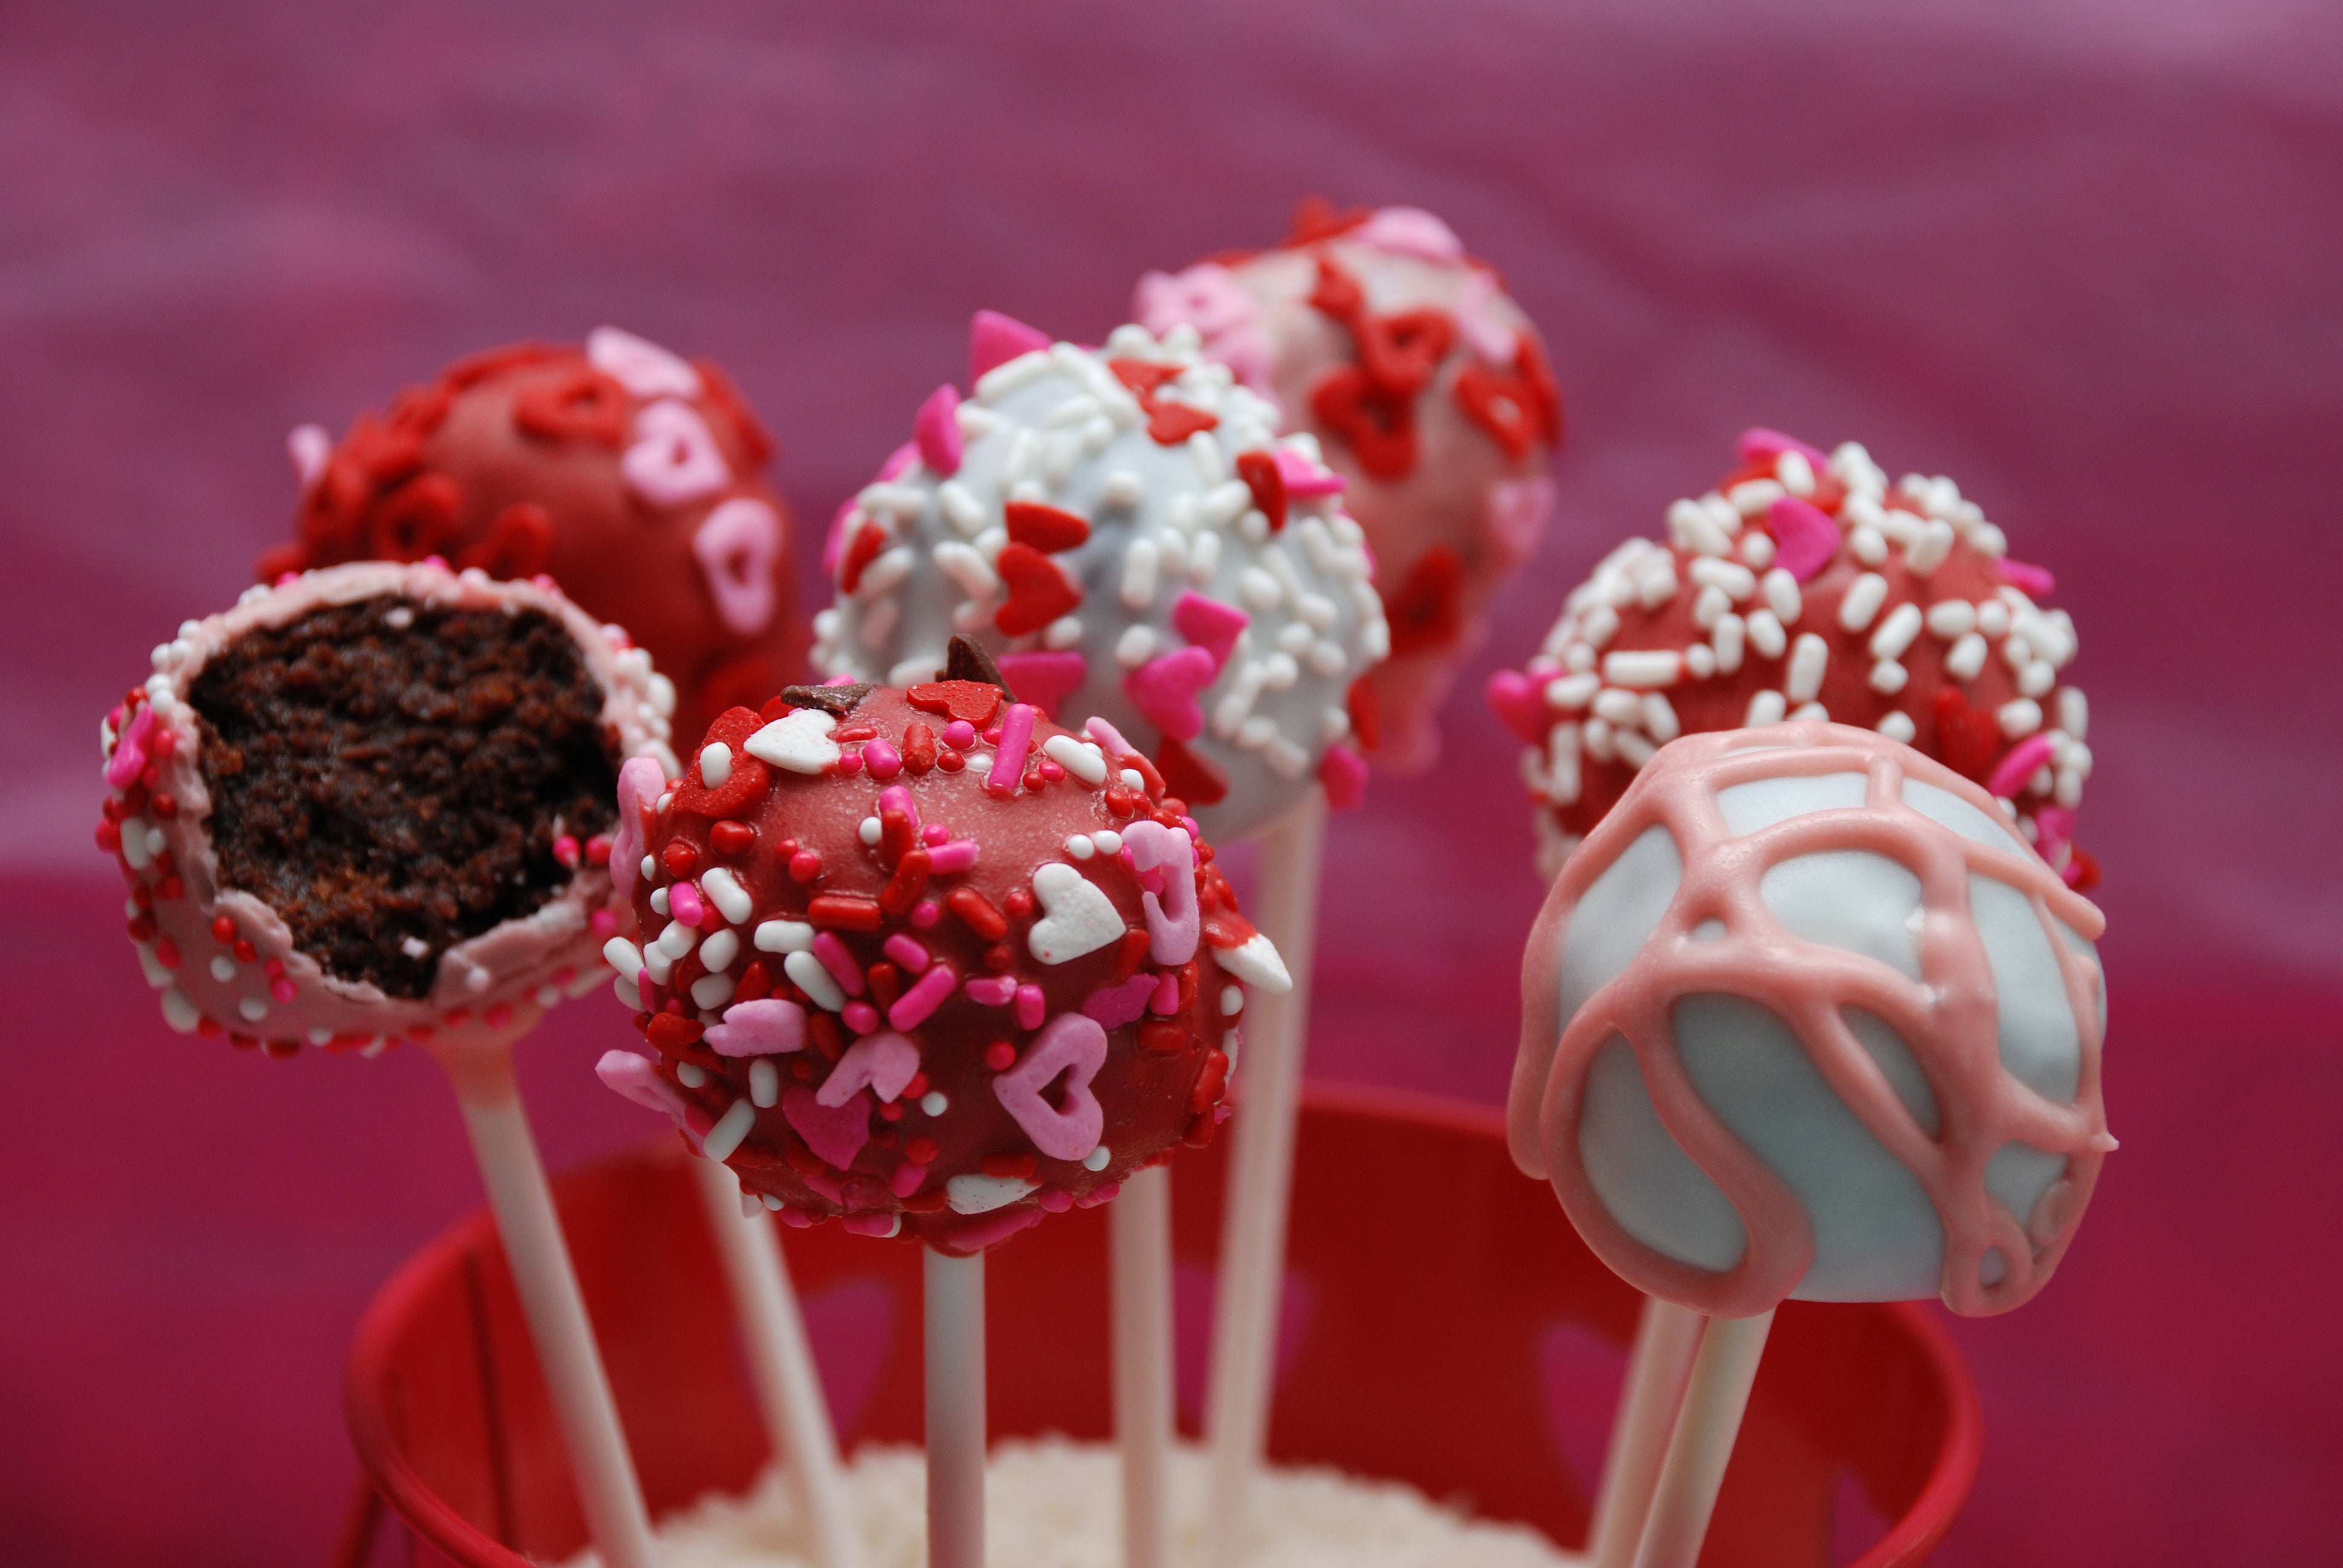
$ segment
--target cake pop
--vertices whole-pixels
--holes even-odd
[[[920,409],[914,437],[840,515],[830,542],[838,603],[815,617],[816,666],[829,675],[906,685],[934,670],[955,630],[994,652],[1010,684],[1034,707],[1073,724],[1095,715],[1131,739],[1215,838],[1241,837],[1286,813],[1320,780],[1335,807],[1355,803],[1364,785],[1364,762],[1353,748],[1355,682],[1386,650],[1386,629],[1359,528],[1340,506],[1340,477],[1316,460],[1307,437],[1276,440],[1270,407],[1198,351],[1194,331],[1177,327],[1161,342],[1134,325],[1118,328],[1103,351],[1050,342],[1034,330],[985,312],[972,335],[970,397],[942,387]]]
[[[1367,534],[1390,629],[1390,658],[1371,673],[1377,765],[1411,772],[1431,766],[1439,747],[1434,714],[1459,665],[1484,636],[1487,606],[1501,584],[1534,554],[1552,504],[1549,463],[1562,438],[1561,402],[1538,334],[1493,267],[1469,256],[1445,223],[1421,209],[1393,207],[1336,215],[1322,202],[1305,202],[1282,246],[1202,261],[1175,275],[1150,272],[1137,286],[1134,316],[1159,336],[1184,322],[1202,333],[1206,351],[1280,407],[1283,430],[1308,434],[1345,484],[1344,503]]]
[[[1956,1312],[1994,1313],[2023,1303],[2046,1282],[2072,1240],[2111,1140],[2099,1089],[2106,987],[2094,946],[2103,917],[2028,849],[2003,809],[1969,779],[1873,731],[1810,721],[1684,738],[1659,750],[1562,871],[1530,937],[1523,965],[1524,1025],[1507,1112],[1513,1150],[1524,1171],[1551,1180],[1573,1221],[1604,1261],[1644,1292],[1722,1317],[1765,1312],[1784,1299],[1873,1301],[1940,1297]]]
[[[608,946],[654,1057],[612,1051],[600,1066],[607,1083],[667,1113],[790,1224],[836,1217],[858,1233],[912,1237],[955,1254],[977,1253],[1052,1212],[1097,1203],[1176,1144],[1209,1142],[1219,1118],[1244,982],[1276,989],[1288,982],[1274,949],[1244,920],[1192,822],[1152,764],[1102,719],[1071,733],[1012,697],[971,642],[956,640],[950,666],[905,690],[855,683],[789,689],[762,710],[722,714],[679,780],[636,762],[622,775],[613,871],[639,917],[642,940]]]
[[[806,631],[792,611],[788,507],[761,476],[773,445],[721,371],[607,326],[590,333],[582,347],[524,342],[459,360],[434,382],[402,392],[385,416],[361,415],[337,447],[316,426],[297,429],[288,442],[302,485],[297,539],[261,557],[260,578],[361,558],[415,561],[435,554],[503,579],[549,574],[588,614],[625,626],[679,689],[679,732],[697,736],[714,714],[736,702],[759,703],[801,673]]]
[[[153,656],[154,673],[105,720],[106,800],[97,842],[122,864],[135,906],[129,930],[170,1026],[290,1054],[307,1045],[375,1050],[395,1039],[476,1023],[499,1030],[596,982],[599,949],[615,927],[608,859],[612,782],[627,757],[669,760],[660,686],[645,656],[575,608],[547,582],[493,582],[481,571],[372,563],[331,568],[246,593],[233,610],[181,627]]]
[[[2092,767],[2085,697],[2061,676],[2078,648],[2071,618],[2042,605],[2054,586],[2048,571],[2008,559],[2004,534],[1947,478],[1909,475],[1892,487],[1862,447],[1847,442],[1828,456],[1777,433],[1755,428],[1741,437],[1742,466],[1698,500],[1679,500],[1668,509],[1669,545],[1636,538],[1616,548],[1576,590],[1527,669],[1492,677],[1490,702],[1527,745],[1523,769],[1536,805],[1540,870],[1550,877],[1659,748],[1675,736],[1802,718],[1860,725],[1920,749],[2006,802],[2025,839],[2076,889],[2096,882],[2096,864],[2072,842],[2076,809]]]

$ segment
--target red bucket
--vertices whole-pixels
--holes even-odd
[[[1513,1170],[1495,1112],[1421,1097],[1320,1086],[1305,1098],[1294,1189],[1286,1323],[1272,1427],[1272,1457],[1401,1480],[1489,1518],[1526,1522],[1570,1547],[1584,1540],[1589,1496],[1640,1299],[1581,1244],[1547,1190]],[[1917,1307],[1791,1304],[1780,1311],[1702,1560],[1708,1568],[1883,1568],[1922,1562],[1956,1516],[1974,1482],[1982,1440],[1975,1388],[1947,1338]],[[542,1382],[490,1220],[479,1213],[407,1262],[365,1313],[347,1371],[347,1419],[366,1477],[413,1534],[416,1560],[518,1568],[574,1554],[586,1533]],[[769,1452],[731,1325],[718,1261],[682,1151],[669,1143],[562,1176],[556,1195],[653,1514],[716,1490],[745,1491]],[[1052,1218],[993,1254],[989,1270],[991,1426],[995,1438],[1056,1432],[1097,1440],[1111,1432],[1105,1213],[1078,1211]],[[921,1420],[918,1253],[830,1227],[782,1233],[843,1443],[919,1441]],[[1173,1163],[1184,1413],[1192,1431],[1228,1140]],[[343,1555],[363,1560],[371,1512],[361,1508]]]

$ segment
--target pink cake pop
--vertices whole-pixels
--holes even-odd
[[[1513,1151],[1525,1172],[1550,1179],[1574,1223],[1605,1261],[1645,1292],[1725,1318],[1764,1313],[1785,1298],[1871,1302],[1939,1296],[1956,1312],[1989,1314],[2021,1304],[2044,1285],[2069,1244],[2109,1150],[2099,1082],[2106,988],[2094,947],[2103,918],[2027,848],[2001,806],[1967,778],[1873,731],[1811,721],[1687,737],[1660,749],[1564,869],[1530,937],[1523,965],[1524,1024],[1508,1109]]]
[[[1550,458],[1562,439],[1561,405],[1537,333],[1490,266],[1467,256],[1452,230],[1428,212],[1398,206],[1337,216],[1321,203],[1304,203],[1292,237],[1276,248],[1204,260],[1174,276],[1150,272],[1138,285],[1134,315],[1158,336],[1184,322],[1196,327],[1209,352],[1282,407],[1282,428],[1311,436],[1346,485],[1344,499],[1373,548],[1390,630],[1391,657],[1369,674],[1377,763],[1407,771],[1430,766],[1440,743],[1433,715],[1458,666],[1483,637],[1488,603],[1501,584],[1534,553],[1551,506]]]

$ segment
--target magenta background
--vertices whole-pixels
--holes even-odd
[[[118,937],[117,890],[94,850],[96,718],[178,619],[224,605],[291,513],[284,430],[347,417],[465,350],[613,321],[727,364],[782,440],[781,483],[805,518],[822,518],[901,437],[918,398],[961,368],[968,313],[990,305],[1073,336],[1110,327],[1141,269],[1279,235],[1296,194],[1431,206],[1503,268],[1550,341],[1571,414],[1559,522],[1449,713],[1449,763],[1337,823],[1331,843],[1312,1070],[1496,1100],[1511,1052],[1518,942],[1537,900],[1509,740],[1470,695],[1500,652],[1518,658],[1594,556],[1715,476],[1745,424],[1865,442],[1890,471],[1948,472],[2066,586],[2098,757],[2081,838],[2108,866],[2111,1160],[2089,1224],[2053,1289],[2016,1316],[1954,1325],[1985,1389],[1989,1451],[1975,1503],[1939,1562],[2178,1564],[2295,1559],[2332,1540],[2343,1379],[2335,1343],[2343,902],[2338,896],[2338,449],[2343,440],[2343,47],[2332,8],[2310,4],[1601,4],[842,5],[633,7],[570,0],[471,18],[447,5],[104,7],[0,15],[0,838],[9,1091],[0,1111],[0,1556],[14,1563],[316,1563],[354,1472],[338,1421],[338,1366],[356,1313],[395,1262],[479,1197],[451,1106],[425,1060],[259,1062],[165,1032]],[[560,1165],[649,1133],[585,1068],[624,1021],[589,1001],[531,1045],[525,1072],[550,1159]]]

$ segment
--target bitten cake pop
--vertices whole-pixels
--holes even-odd
[[[1078,348],[987,312],[973,329],[970,398],[942,387],[921,407],[909,444],[840,516],[831,544],[839,601],[815,618],[817,666],[830,675],[906,684],[936,668],[953,631],[980,642],[1021,698],[1071,724],[1095,715],[1131,739],[1216,838],[1240,837],[1286,813],[1320,779],[1337,808],[1357,800],[1365,764],[1353,745],[1354,683],[1386,650],[1386,628],[1358,525],[1341,508],[1341,478],[1316,461],[1306,437],[1276,440],[1270,407],[1197,352],[1195,333],[1181,327],[1161,342],[1134,325],[1116,329],[1104,351]]]
[[[1530,937],[1523,965],[1524,1023],[1507,1115],[1515,1160],[1552,1181],[1574,1223],[1605,1261],[1644,1292],[1723,1317],[1759,1314],[1784,1300],[1874,1301],[1939,1297],[1956,1312],[1992,1313],[2021,1304],[2044,1285],[2070,1241],[2109,1149],[2099,1082],[2106,989],[2094,946],[2103,917],[2027,849],[1999,805],[1970,780],[1875,731],[1806,721],[1684,738],[1660,750],[1564,869]]]
[[[760,702],[801,672],[806,632],[793,612],[787,505],[761,476],[773,445],[720,370],[706,360],[690,362],[614,327],[593,331],[582,347],[519,343],[454,364],[434,382],[402,392],[385,416],[361,415],[337,447],[316,426],[296,429],[289,444],[303,484],[296,541],[262,556],[260,577],[364,558],[412,562],[435,555],[504,579],[549,574],[588,615],[624,626],[679,689],[680,733],[696,735],[728,705]]]
[[[1862,447],[1848,442],[1828,456],[1774,431],[1752,430],[1741,437],[1742,466],[1707,494],[1668,508],[1669,546],[1637,538],[1615,549],[1576,590],[1527,669],[1492,678],[1491,704],[1527,745],[1523,769],[1537,808],[1541,871],[1549,876],[1623,793],[1655,749],[1678,735],[1809,718],[1863,726],[1914,746],[2008,803],[2022,836],[2074,886],[2087,890],[2097,869],[2073,843],[2075,812],[2092,767],[2085,697],[2061,675],[2077,650],[2075,628],[2066,611],[2044,608],[2051,574],[2007,558],[2004,534],[1947,478],[1909,475],[1892,487]]]
[[[1202,334],[1205,350],[1280,406],[1283,430],[1310,434],[1345,485],[1344,504],[1367,533],[1390,629],[1390,658],[1371,674],[1377,764],[1408,771],[1430,766],[1439,749],[1434,714],[1459,665],[1483,636],[1487,606],[1499,586],[1534,553],[1552,504],[1549,462],[1562,437],[1561,402],[1537,332],[1489,265],[1469,256],[1449,226],[1429,213],[1400,206],[1336,215],[1322,203],[1306,203],[1287,242],[1266,251],[1206,259],[1175,275],[1151,273],[1139,282],[1133,314],[1159,336],[1184,322]]]
[[[614,922],[608,860],[613,782],[625,758],[670,759],[649,660],[543,582],[492,582],[482,572],[373,563],[337,567],[248,592],[233,610],[185,625],[103,727],[108,797],[97,840],[121,862],[136,908],[129,929],[170,1025],[290,1054],[303,1044],[361,1048],[475,1022],[499,1029],[591,983]]]
[[[955,1253],[979,1252],[1053,1211],[1098,1202],[1177,1143],[1209,1141],[1219,1117],[1243,981],[1280,989],[1288,982],[1273,949],[1245,922],[1190,820],[1152,765],[1102,720],[1073,734],[995,685],[972,646],[961,642],[950,678],[894,689],[851,684],[789,689],[760,714],[738,709],[720,717],[679,781],[632,763],[619,783],[620,837],[612,867],[640,919],[641,941],[609,944],[655,1058],[612,1051],[600,1069],[611,1086],[667,1112],[789,1223],[840,1216],[851,1231],[912,1237]]]

